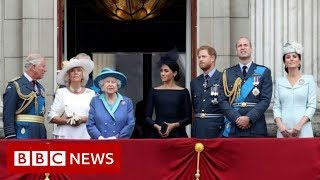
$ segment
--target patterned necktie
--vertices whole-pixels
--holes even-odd
[[[205,81],[203,85],[205,89],[206,88],[209,81],[210,77],[209,75],[205,75]]]
[[[247,71],[246,72],[247,66],[244,66],[242,67],[243,71],[242,72],[244,77],[246,77]]]
[[[205,76],[205,83],[208,84],[210,77],[208,74],[206,75]]]

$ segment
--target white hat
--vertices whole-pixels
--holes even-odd
[[[80,60],[72,58],[73,59],[71,59],[63,64],[63,69],[58,73],[57,78],[57,83],[60,85],[66,85],[65,78],[67,72],[71,69],[77,67],[82,67],[84,70],[84,83],[86,84],[88,80],[90,74],[94,67],[94,65],[93,61],[89,60]]]
[[[296,42],[294,42],[288,43],[290,42],[286,43],[283,47],[283,55],[290,53],[296,53],[301,55],[303,51],[303,49],[302,45]]]

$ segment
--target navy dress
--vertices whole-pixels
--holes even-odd
[[[167,138],[172,138],[187,137],[187,133],[184,127],[191,123],[191,107],[190,94],[187,88],[182,90],[162,89],[156,89],[152,88],[149,93],[146,105],[146,121],[149,126],[149,130],[148,137],[155,138],[160,138],[160,136],[156,129],[152,126],[155,124],[162,126],[164,122],[171,123],[179,122],[180,126],[172,130]],[[156,118],[155,120],[152,119],[153,111],[154,110]]]

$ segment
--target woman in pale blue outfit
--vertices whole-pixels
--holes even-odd
[[[100,74],[98,74],[94,81],[95,86],[100,88],[102,93],[98,96],[91,99],[90,105],[89,118],[87,122],[87,129],[89,134],[92,139],[109,139],[126,138],[130,138],[134,128],[135,122],[133,111],[133,104],[130,98],[121,95],[118,90],[126,85],[127,79],[125,75],[119,72],[112,70],[108,68],[104,68]]]
[[[280,138],[284,137],[288,138],[293,137],[313,137],[313,132],[312,128],[311,121],[316,109],[316,85],[313,76],[309,75],[302,74],[301,70],[301,64],[302,46],[297,43],[294,42],[290,43],[286,43],[283,48],[283,60],[287,74],[287,75],[283,77],[278,79],[275,86],[275,94],[274,101],[275,101],[273,109],[274,117],[275,122],[278,128],[277,137]]]

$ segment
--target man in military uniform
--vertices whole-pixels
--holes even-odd
[[[213,47],[207,46],[201,46],[197,51],[199,67],[203,70],[203,74],[202,74],[190,82],[192,102],[195,118],[192,124],[192,137],[199,138],[210,138],[221,137],[224,125],[224,120],[223,115],[219,107],[218,102],[218,92],[219,82],[221,77],[221,73],[215,67],[215,63],[217,55],[216,51]]]
[[[37,53],[33,53],[28,55],[26,59],[25,68],[23,75],[8,82],[3,98],[4,107],[3,108],[3,116],[5,139],[13,138],[22,139],[29,138],[46,139],[47,135],[46,133],[46,129],[44,125],[45,103],[45,92],[43,86],[36,80],[42,79],[46,71],[47,71],[45,59],[44,57]]]
[[[262,137],[267,136],[267,128],[264,114],[270,104],[272,93],[272,84],[271,71],[266,67],[254,63],[251,57],[252,51],[252,46],[250,40],[242,36],[236,43],[236,53],[238,57],[239,63],[232,67],[226,69],[223,73],[219,91],[219,105],[225,117],[225,127],[223,135],[226,137]]]

